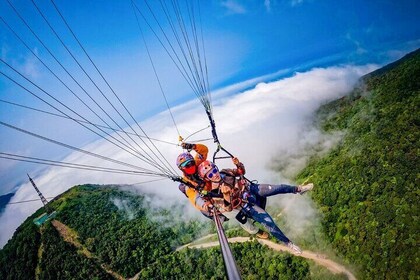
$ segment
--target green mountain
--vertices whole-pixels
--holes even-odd
[[[323,224],[325,232],[333,246],[350,262],[360,266],[360,277],[367,279],[419,279],[420,271],[419,235],[420,231],[419,187],[420,115],[420,49],[397,61],[362,78],[359,85],[350,95],[325,105],[319,109],[317,123],[325,132],[344,131],[345,135],[339,144],[328,155],[321,158],[314,157],[298,177],[301,181],[309,177],[318,186],[313,193],[313,197],[318,204],[324,216]]]
[[[359,268],[357,273],[358,279],[419,279],[420,272],[418,247],[420,227],[419,218],[419,151],[420,51],[416,51],[396,62],[363,77],[358,87],[348,96],[322,106],[316,114],[316,124],[327,133],[341,131],[345,133],[339,144],[326,155],[312,158],[308,165],[298,176],[297,181],[309,179],[316,184],[312,196],[323,214],[323,230],[329,242],[342,257]],[[159,197],[143,194],[134,194],[116,186],[83,185],[74,187],[50,202],[51,208],[57,211],[57,215],[39,227],[33,223],[33,219],[39,217],[44,210],[40,209],[30,217],[17,229],[12,238],[0,252],[0,279],[123,279],[136,276],[140,279],[226,279],[220,248],[175,250],[180,246],[215,230],[209,220],[186,218],[182,204],[167,202],[159,203]],[[232,249],[243,279],[346,279],[345,275],[333,275],[303,258],[276,252],[255,241],[232,244]],[[241,229],[233,229],[228,235],[244,235]],[[313,235],[315,242],[318,235]]]
[[[33,219],[42,214],[43,208],[30,217],[18,228],[13,237],[0,252],[0,279],[122,279],[137,276],[141,279],[226,279],[222,257],[219,247],[204,250],[194,249],[174,250],[179,247],[212,230],[209,220],[201,221],[183,217],[184,209],[175,203],[168,208],[169,202],[165,202],[165,208],[156,206],[157,197],[146,195],[140,195],[121,190],[117,187],[84,185],[74,187],[50,203],[51,208],[59,212],[54,219],[48,221],[39,228],[33,223]],[[311,265],[302,258],[283,253],[277,253],[256,242],[249,242],[241,244],[234,244],[233,250],[244,279],[266,279],[274,275],[284,275],[284,279],[309,279]],[[315,268],[316,279],[322,279],[323,275],[332,279],[344,279]]]

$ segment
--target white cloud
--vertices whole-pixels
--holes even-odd
[[[227,0],[221,2],[221,6],[227,9],[229,14],[245,14],[247,11],[245,7],[237,2],[233,0]]]
[[[310,117],[321,104],[343,96],[351,90],[359,77],[375,69],[374,64],[364,66],[350,66],[318,68],[270,83],[260,83],[250,90],[227,97],[223,90],[214,96],[213,109],[219,138],[223,146],[245,163],[247,170],[247,177],[263,183],[276,183],[287,182],[288,173],[302,167],[309,154],[298,152],[309,147],[321,145],[323,151],[332,145],[337,137],[325,135],[310,126]],[[111,174],[62,168],[50,168],[42,174],[32,174],[39,188],[46,197],[55,196],[75,185],[88,183],[101,184],[131,184],[156,178]],[[186,136],[208,125],[208,120],[199,101],[195,100],[172,109],[182,136]],[[5,244],[19,224],[41,206],[40,202],[33,203],[8,205],[0,219],[1,228],[0,237],[0,247]],[[168,113],[164,112],[140,124],[150,137],[176,143],[178,137]],[[132,187],[142,191],[157,193],[169,200],[189,204],[184,196],[178,191],[176,183],[167,180]],[[96,141],[83,149],[132,164],[142,164],[140,160],[116,148],[106,141]],[[62,161],[103,166],[112,166],[107,162],[81,154],[73,153]],[[175,169],[175,158],[181,151],[180,147],[157,142],[156,144]],[[27,183],[20,187],[12,201],[19,201],[38,197],[31,185]],[[270,169],[280,158],[286,166],[287,173],[281,174]],[[209,129],[197,135],[195,139],[209,138],[210,134]],[[231,167],[231,160],[221,160],[218,165],[224,167]],[[216,147],[212,142],[207,142],[210,149],[210,158]],[[291,159],[297,155],[300,159]],[[290,151],[288,155],[285,151]],[[147,168],[152,168],[143,164]]]
[[[10,48],[5,44],[3,44],[1,48],[0,56],[4,61],[8,56],[9,51],[10,53]]]
[[[234,0],[223,0],[225,1],[221,1],[221,6],[227,9],[227,13],[230,14],[245,14],[249,11],[248,10],[243,4],[243,2],[241,2]],[[264,0],[263,3],[266,12],[270,13],[272,9],[273,4],[274,4],[273,0]],[[303,0],[299,0],[297,1],[301,1]],[[296,0],[292,1],[295,2]]]
[[[9,47],[5,45],[3,45],[1,51],[1,56],[3,60],[9,60],[9,62],[12,66],[13,67],[19,70],[22,74],[30,79],[32,79],[40,77],[41,72],[40,71],[40,67],[39,60],[30,53],[29,52],[25,55],[18,59],[13,58],[9,57],[12,55]],[[38,55],[38,51],[36,48],[32,51]]]
[[[347,39],[353,43],[356,47],[356,54],[361,55],[367,53],[367,51],[366,49],[362,47],[362,43],[359,41],[353,38],[353,36],[349,33],[347,33],[346,36]]]
[[[291,70],[292,69],[283,69],[272,73],[251,79],[241,82],[216,90],[212,92],[212,96],[216,98],[216,100],[239,92],[247,89],[254,86],[258,83],[265,81],[271,81],[280,77],[287,74],[290,74]]]
[[[13,167],[17,165],[18,161],[8,160],[4,159],[0,159],[1,163],[0,168],[0,174],[2,173],[6,173],[8,171],[13,169]]]
[[[118,209],[120,211],[124,213],[125,217],[129,220],[131,220],[135,218],[135,211],[131,206],[129,200],[126,200],[118,198],[112,198],[111,201]]]
[[[300,5],[305,1],[303,0],[292,0],[291,3],[291,5],[292,7]]]
[[[420,48],[420,39],[416,39],[418,40],[415,40],[403,43],[402,45],[394,46],[394,48],[386,51],[385,54],[386,57],[389,62],[395,61],[401,58],[405,55]]]
[[[264,5],[266,9],[267,12],[271,12],[271,0],[264,0]]]
[[[22,66],[23,72],[26,76],[31,78],[35,78],[39,77],[40,73],[38,62],[38,59],[34,57],[31,55],[26,58]],[[34,52],[37,53],[37,52],[36,48]]]

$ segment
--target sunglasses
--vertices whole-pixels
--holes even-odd
[[[217,173],[219,172],[217,168],[218,167],[214,167],[213,169],[206,174],[206,176],[210,179]]]
[[[184,168],[188,168],[195,165],[195,162],[192,160],[188,160],[190,161],[187,161],[181,164],[181,167]]]

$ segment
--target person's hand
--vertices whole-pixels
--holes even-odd
[[[205,211],[209,212],[210,213],[214,212],[213,211],[214,205],[209,201],[207,201],[204,205],[203,207]]]
[[[238,158],[237,157],[233,157],[232,160],[234,165],[239,165],[240,162]]]
[[[194,146],[196,145],[192,144],[183,142],[182,144],[181,142],[181,147],[184,149],[190,150],[194,149]]]

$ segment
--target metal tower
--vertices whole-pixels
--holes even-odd
[[[32,179],[29,175],[28,173],[27,175],[31,183],[38,194],[40,198],[42,203],[43,203],[45,209],[48,214],[50,213],[49,207],[47,206],[48,202],[47,200],[39,190],[36,185]]]

